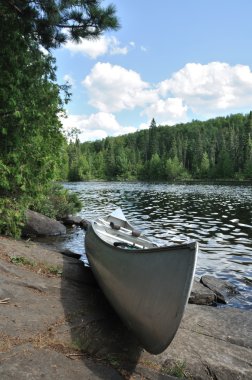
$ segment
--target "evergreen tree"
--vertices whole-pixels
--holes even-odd
[[[209,171],[210,167],[210,163],[207,152],[204,152],[203,155],[200,165],[200,175],[201,179],[203,176],[203,178],[208,176]]]
[[[153,155],[158,152],[157,134],[157,128],[156,123],[154,117],[151,122],[150,127],[148,131],[149,131],[149,142],[148,153],[147,157],[149,161]]]
[[[104,8],[100,6],[100,0],[63,0],[59,1],[55,0],[2,0],[1,11],[10,13],[17,18],[23,23],[26,35],[29,35],[47,49],[58,47],[68,39],[79,42],[80,38],[90,39],[99,37],[103,31],[111,29],[114,30],[119,28],[118,20],[115,15],[115,8],[112,4]]]
[[[230,155],[230,154],[228,151],[223,149],[220,153],[219,155],[218,162],[216,166],[216,170],[215,174],[217,178],[233,178],[231,177],[235,174],[234,173],[232,162]]]
[[[0,184],[0,194],[19,196],[23,193],[35,194],[40,192],[43,186],[47,186],[56,176],[57,168],[60,163],[64,139],[57,113],[63,112],[64,102],[60,95],[61,88],[56,84],[55,71],[55,61],[50,54],[45,55],[40,50],[38,44],[28,37],[24,38],[25,32],[25,25],[12,13],[2,13],[0,29],[1,48],[0,63],[0,160],[4,169],[3,175],[4,179]],[[0,5],[0,12],[3,6]]]
[[[244,173],[246,178],[252,179],[252,112],[249,113],[248,120],[246,129],[247,131],[247,140],[245,154]]]
[[[148,172],[149,179],[153,180],[157,180],[161,179],[162,173],[162,165],[161,160],[158,154],[156,152],[151,158],[149,165],[149,174]]]
[[[81,144],[81,154],[86,155],[89,165],[91,178],[122,179],[161,180],[171,180],[192,178],[243,178],[251,178],[252,156],[252,116],[239,114],[209,120],[204,122],[194,121],[190,123],[173,126],[156,127],[154,118],[150,130],[143,130],[135,133],[113,138],[107,138],[101,141]],[[154,133],[155,139],[149,140],[151,133]],[[154,152],[148,160],[148,155],[152,151]],[[156,141],[153,148],[151,141]],[[104,173],[99,175],[95,173]]]
[[[68,38],[77,41],[81,38],[96,38],[105,30],[118,28],[114,6],[100,7],[100,0],[1,0],[0,5],[0,14],[1,18],[0,29],[1,50],[0,59],[0,233],[11,233],[18,237],[24,217],[24,212],[27,207],[34,207],[38,212],[42,209],[52,216],[51,207],[42,207],[48,200],[53,181],[57,180],[65,167],[66,172],[63,177],[68,175],[66,167],[68,161],[65,150],[66,144],[58,114],[64,113],[64,107],[70,96],[67,86],[57,85],[55,61],[49,50],[48,54],[41,52],[41,45],[47,49],[54,48],[58,46]],[[69,159],[69,177],[75,168],[79,179],[90,177],[90,164],[86,158],[81,156],[79,160]],[[54,189],[62,200],[68,198],[65,193]]]

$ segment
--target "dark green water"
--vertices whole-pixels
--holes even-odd
[[[228,280],[237,287],[241,294],[234,302],[234,306],[245,308],[252,308],[252,288],[251,284],[252,270],[252,186],[216,185],[201,185],[191,184],[187,185],[105,182],[66,183],[65,185],[68,189],[77,193],[83,201],[84,207],[80,214],[85,219],[90,219],[108,214],[118,206],[122,208],[129,221],[148,236],[153,236],[155,240],[164,244],[168,244],[193,240],[198,240],[200,248],[196,271],[196,277],[206,274],[214,275],[220,278]],[[65,240],[61,240],[60,244],[76,252],[84,254],[83,237],[83,230],[76,229],[70,232]]]

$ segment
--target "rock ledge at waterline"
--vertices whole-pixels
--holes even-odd
[[[63,380],[94,379],[173,379],[173,375],[200,380],[218,379],[223,380],[238,379],[243,380],[252,378],[252,359],[251,312],[228,307],[222,308],[189,304],[179,329],[172,343],[162,354],[154,356],[141,349],[133,335],[124,327],[103,296],[94,279],[90,270],[86,268],[77,260],[31,242],[21,241],[0,237],[0,310],[1,314],[0,329],[0,380],[24,379],[59,378]]]
[[[26,221],[24,226],[22,230],[22,237],[27,238],[31,237],[52,236],[62,235],[66,234],[66,226],[78,226],[86,230],[89,222],[87,220],[83,220],[80,216],[75,216],[69,215],[63,218],[61,222],[34,211],[30,210],[26,210]]]

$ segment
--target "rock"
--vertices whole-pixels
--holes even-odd
[[[80,227],[84,229],[85,230],[87,230],[89,225],[90,225],[90,221],[89,221],[85,219],[83,219],[80,224]]]
[[[59,252],[64,255],[69,257],[76,258],[78,261],[81,257],[81,254],[76,253],[71,251],[72,250],[66,249],[62,250]]]
[[[22,230],[22,236],[24,237],[39,236],[49,236],[62,235],[66,233],[66,229],[64,225],[61,223],[53,219],[47,217],[39,213],[29,210],[27,210],[26,215],[26,221],[25,225]]]
[[[195,380],[245,380],[252,379],[252,350],[251,311],[228,307],[216,308],[191,304],[187,305],[182,322],[170,346],[161,355],[152,355],[143,350],[134,336],[122,323],[106,300],[101,290],[93,280],[91,269],[85,267],[77,260],[29,241],[21,241],[0,237],[0,298],[10,298],[9,303],[0,305],[1,310],[0,327],[0,380],[49,379],[58,378],[62,380],[101,379],[169,380],[174,376]],[[13,255],[23,257],[38,263],[28,267],[9,261]],[[58,275],[49,274],[52,268],[59,268]],[[38,269],[41,264],[43,269],[48,268],[48,275]]]
[[[91,222],[85,219],[83,219],[79,216],[75,216],[69,215],[68,216],[62,219],[62,223],[67,226],[72,226],[76,225],[82,228],[82,229],[87,230],[88,227],[90,223]]]
[[[227,304],[229,300],[230,299],[239,294],[240,294],[234,286],[227,281],[222,280],[212,276],[211,276],[206,275],[201,277],[201,283],[205,286],[210,289],[216,294],[217,300],[219,302]]]
[[[79,226],[81,224],[82,220],[83,219],[79,216],[68,215],[68,216],[62,219],[63,224],[68,226],[77,225]]]
[[[116,370],[102,363],[95,363],[89,358],[85,358],[85,361],[79,360],[71,360],[64,355],[64,353],[58,352],[42,347],[35,347],[30,344],[24,344],[13,349],[13,355],[15,355],[15,360],[7,353],[1,356],[3,360],[1,364],[0,373],[1,380],[13,380],[17,379],[22,380],[31,379],[35,380],[42,379],[78,380],[83,379],[101,380],[105,379],[118,380],[122,380],[122,378]]]
[[[65,264],[64,269],[62,272],[62,278],[63,278],[69,281],[74,281],[81,285],[85,284],[86,285],[98,286],[96,280],[90,267],[86,267],[80,260],[75,260],[70,258],[66,258],[64,261],[66,265]]]
[[[246,311],[234,308],[227,307],[223,308],[214,308],[205,306],[193,305],[188,305],[181,324],[174,339],[169,347],[161,354],[157,356],[152,356],[144,352],[141,358],[142,362],[150,360],[167,373],[171,368],[176,369],[180,369],[180,373],[184,374],[186,378],[196,380],[245,380],[252,379],[252,342],[251,321],[252,315],[251,311]]]
[[[214,292],[206,287],[198,281],[194,280],[193,285],[189,299],[189,303],[201,305],[213,305],[217,298]]]

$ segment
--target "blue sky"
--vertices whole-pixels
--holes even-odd
[[[252,108],[252,0],[163,0],[150,1],[142,0],[105,0],[102,5],[113,3],[116,7],[121,27],[118,31],[106,33],[97,41],[82,41],[79,45],[69,42],[53,52],[57,62],[58,83],[68,81],[72,86],[72,100],[67,106],[67,118],[63,120],[64,129],[78,128],[81,132],[79,137],[81,141],[101,139],[107,136],[114,136],[131,132],[148,127],[153,117],[159,125],[173,125],[195,119],[204,120],[218,116],[225,116],[236,112],[248,113]]]

